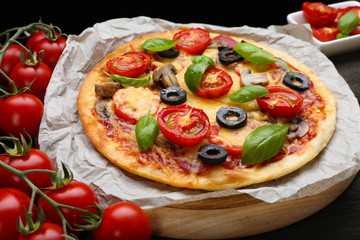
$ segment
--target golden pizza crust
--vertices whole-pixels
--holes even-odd
[[[153,164],[144,164],[139,162],[139,158],[134,153],[130,154],[126,151],[119,147],[119,142],[108,136],[108,132],[102,123],[100,123],[94,112],[94,106],[98,97],[95,93],[94,88],[95,84],[104,81],[108,81],[108,77],[102,72],[106,67],[107,61],[126,52],[133,51],[141,51],[140,45],[147,39],[154,38],[164,38],[171,39],[176,31],[171,32],[151,33],[135,39],[132,41],[119,47],[113,52],[107,56],[92,69],[85,79],[79,93],[77,102],[78,112],[86,133],[90,140],[99,152],[111,161],[125,170],[137,175],[173,186],[209,190],[217,190],[231,188],[237,188],[274,179],[285,175],[298,169],[316,157],[326,145],[330,139],[335,128],[336,116],[336,102],[335,98],[315,73],[306,66],[290,56],[277,50],[271,48],[248,39],[245,40],[262,48],[273,55],[282,59],[309,77],[314,85],[314,89],[321,97],[325,104],[326,120],[319,120],[317,134],[315,138],[305,144],[304,148],[300,151],[285,157],[279,161],[268,164],[256,166],[249,168],[242,168],[233,170],[224,168],[220,165],[212,168],[200,174],[192,173],[186,173],[179,171],[174,171],[166,166],[162,168],[161,163]],[[201,99],[190,92],[184,84],[183,75],[187,66],[181,67],[175,63],[173,64],[179,67],[177,76],[180,84],[188,93],[188,102],[185,104],[199,106],[208,114],[210,121],[214,121],[214,117],[213,113],[216,112],[218,105],[213,101],[209,101]],[[237,79],[233,78],[234,84],[229,94],[240,87]],[[130,132],[127,140],[137,142]],[[189,59],[181,62],[182,65],[191,64]],[[138,150],[132,150],[140,154],[145,154]],[[240,42],[243,38],[233,37]],[[217,36],[217,33],[211,33],[211,37]],[[199,146],[194,146],[193,149],[197,150]],[[206,109],[202,107],[206,104]],[[229,105],[234,104],[226,102]]]

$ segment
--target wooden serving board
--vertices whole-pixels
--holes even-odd
[[[214,198],[198,201],[172,205],[146,210],[152,225],[153,235],[164,237],[182,239],[223,239],[241,237],[253,235],[281,228],[301,220],[315,213],[325,207],[339,196],[350,184],[356,175],[348,179],[335,185],[327,190],[316,195],[284,202],[268,203],[254,198],[246,194],[237,195],[228,197]]]

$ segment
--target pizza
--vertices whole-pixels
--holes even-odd
[[[94,146],[104,157],[128,172],[159,182],[173,186],[193,189],[216,190],[242,187],[275,179],[295,171],[316,157],[326,146],[334,132],[336,121],[336,100],[326,86],[311,69],[287,54],[247,38],[212,32],[199,28],[180,28],[175,30],[146,34],[120,46],[104,58],[88,73],[83,82],[77,100],[78,112],[86,134]]]

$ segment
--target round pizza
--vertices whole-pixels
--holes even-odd
[[[208,190],[217,190],[231,188],[238,188],[275,179],[295,171],[316,157],[326,146],[334,131],[336,120],[336,99],[315,73],[308,67],[289,55],[247,38],[216,33],[199,28],[181,28],[176,30],[143,35],[119,47],[101,61],[89,72],[84,80],[78,96],[77,104],[79,115],[87,135],[98,151],[109,160],[123,169],[137,175],[172,186]]]

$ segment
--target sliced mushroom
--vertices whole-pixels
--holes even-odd
[[[176,77],[177,71],[174,65],[170,64],[171,63],[167,63],[157,68],[153,73],[152,78],[154,83],[164,88],[173,87],[179,87],[179,84]]]
[[[109,98],[113,96],[117,90],[121,88],[121,87],[120,83],[116,82],[102,82],[104,83],[95,84],[95,92],[98,96],[106,98]]]
[[[241,86],[252,85],[257,85],[266,86],[269,84],[269,80],[266,73],[251,73],[251,70],[249,69],[242,71],[241,74],[240,82]]]
[[[290,124],[290,127],[288,131],[287,138],[290,140],[292,140],[296,138],[300,138],[304,136],[309,130],[309,126],[307,122],[304,120],[300,118],[298,119],[296,119],[296,121]]]
[[[113,116],[112,99],[110,98],[97,98],[95,105],[95,109],[97,113],[98,114],[103,117],[105,118],[109,118],[112,114]]]
[[[211,40],[208,46],[207,47],[207,48],[212,49],[218,49],[220,47],[228,47],[228,43],[226,41],[219,39],[213,39],[215,40]]]

